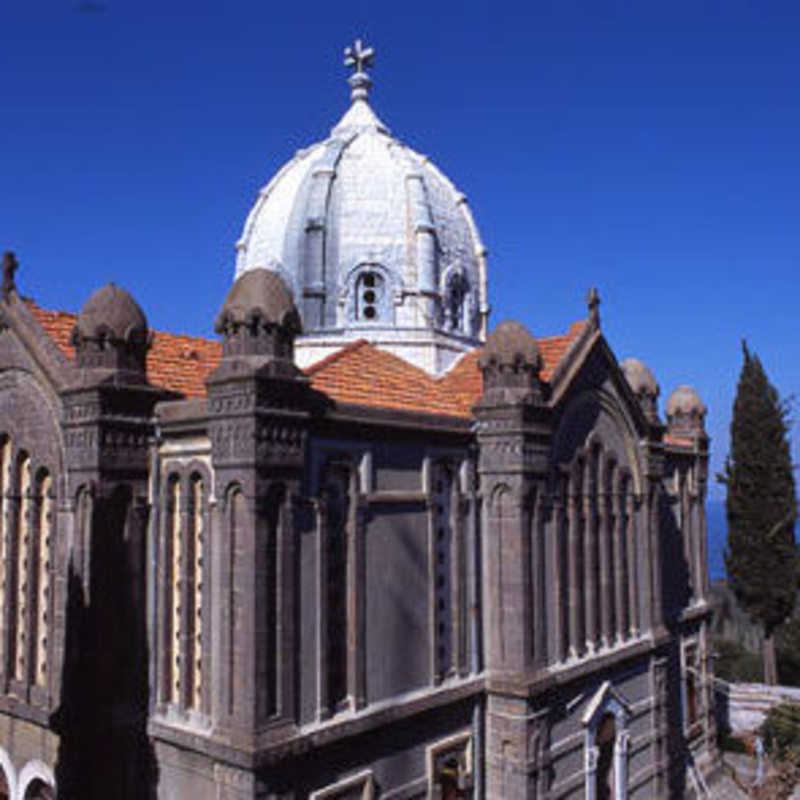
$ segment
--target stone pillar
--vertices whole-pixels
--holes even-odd
[[[486,781],[487,785],[485,797],[507,800],[538,800],[545,796],[546,772],[548,762],[549,726],[548,712],[546,708],[534,707],[528,699],[490,694],[487,715]]]
[[[612,546],[613,517],[608,506],[610,499],[610,494],[605,482],[604,469],[600,474],[600,481],[598,485],[597,503],[598,513],[599,551],[600,595],[601,647],[607,648],[613,644],[614,636],[613,626],[615,589],[614,584],[614,571]]]
[[[551,661],[560,662],[564,661],[567,654],[565,645],[566,633],[565,597],[567,588],[564,584],[566,541],[568,529],[566,524],[565,503],[566,498],[565,479],[559,477],[553,498],[553,503],[551,507],[552,521],[551,525],[552,535],[552,560],[550,568],[553,577],[554,597],[554,627],[552,639],[554,646],[549,656]]]
[[[593,456],[589,454],[586,460],[583,487],[583,534],[584,600],[583,605],[585,633],[585,647],[588,654],[594,653],[598,643],[597,621],[598,617],[597,554],[597,525],[596,502],[597,496],[596,471],[593,467]]]
[[[219,566],[211,593],[218,605],[214,663],[221,666],[212,679],[217,700],[217,735],[246,760],[255,748],[259,732],[268,727],[276,737],[291,735],[296,728],[295,709],[296,682],[297,522],[301,486],[305,471],[310,394],[307,380],[293,363],[293,342],[299,327],[299,316],[286,287],[277,273],[252,269],[235,282],[216,321],[215,329],[223,335],[223,356],[219,367],[208,377],[208,428],[218,501],[220,505]],[[232,782],[218,781],[220,796],[242,799],[261,795],[252,772],[246,770]]]
[[[226,607],[229,630],[217,638],[223,650],[215,662],[234,665],[235,676],[214,676],[219,692],[230,695],[223,724],[230,730],[231,743],[245,745],[252,741],[256,728],[267,723],[294,725],[294,678],[293,661],[295,645],[294,614],[295,597],[294,510],[305,462],[306,421],[302,412],[307,387],[304,380],[270,375],[268,370],[246,371],[240,362],[236,368],[225,360],[208,381],[209,430],[217,491],[223,509],[220,542],[224,551],[222,585],[211,589]]]
[[[546,726],[547,709],[531,709],[528,697],[548,679],[543,669],[547,660],[544,599],[543,504],[548,496],[552,426],[549,409],[543,404],[538,376],[541,361],[535,341],[518,323],[504,323],[491,334],[479,362],[484,376],[484,395],[475,409],[477,419],[478,461],[485,511],[483,530],[485,662],[488,669],[488,695],[486,737],[487,768],[485,797],[526,800],[537,796],[537,760],[530,759],[530,730],[534,716]]]
[[[128,295],[115,288],[94,295],[109,301],[96,318],[82,312],[72,338],[77,352],[79,382],[63,392],[62,426],[66,452],[65,477],[66,496],[79,499],[72,507],[73,550],[62,564],[64,575],[58,602],[64,610],[64,668],[61,677],[64,695],[56,716],[62,747],[60,791],[67,795],[101,796],[111,785],[121,800],[139,797],[152,789],[155,764],[146,733],[147,711],[155,706],[148,687],[148,657],[154,657],[154,642],[148,640],[147,576],[150,448],[154,432],[152,421],[157,402],[176,398],[175,394],[148,385],[143,368],[147,342],[145,320],[126,340],[124,327],[106,338],[99,324],[96,331],[91,325],[106,313],[110,322],[125,317]]]
[[[544,667],[548,661],[547,642],[547,608],[545,546],[545,521],[548,510],[546,494],[542,493],[533,498],[531,504],[531,550],[533,641],[533,667],[538,670]]]
[[[580,499],[574,481],[570,481],[568,503],[568,596],[569,618],[569,657],[575,659],[583,655],[585,642],[581,632],[584,630],[581,599],[584,588],[579,568],[580,564],[581,539],[580,520]]]
[[[616,640],[619,644],[628,636],[630,625],[627,611],[628,595],[628,585],[626,563],[626,549],[627,545],[624,525],[625,519],[625,499],[621,492],[621,484],[618,469],[614,475],[614,481],[612,487],[613,521],[613,528],[612,532],[615,586],[614,594],[615,602],[615,634]]]
[[[630,637],[634,638],[638,637],[640,629],[639,594],[639,575],[638,540],[636,525],[636,516],[635,499],[628,479],[625,484],[626,489],[624,497],[624,536],[627,547],[628,598],[627,599]]]
[[[416,256],[417,288],[421,295],[433,298],[439,291],[437,269],[437,247],[434,222],[430,213],[430,208],[426,197],[423,176],[417,172],[406,176],[406,183],[409,209],[416,242]],[[429,314],[433,309],[432,305],[428,309]]]

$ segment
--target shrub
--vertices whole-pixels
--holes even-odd
[[[795,757],[800,754],[800,704],[793,702],[784,701],[770,709],[761,728],[766,749],[776,758],[784,758],[791,755]]]
[[[748,650],[736,641],[726,640],[718,640],[713,643],[715,655],[714,670],[716,677],[731,683],[742,682],[761,682],[763,678],[762,660],[760,656]]]

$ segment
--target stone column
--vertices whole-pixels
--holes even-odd
[[[410,216],[416,243],[415,256],[417,279],[417,288],[420,298],[419,308],[424,319],[429,326],[437,325],[437,298],[439,297],[437,251],[435,227],[425,193],[425,188],[422,173],[411,173],[406,178],[406,185]]]
[[[607,649],[613,642],[614,634],[613,630],[614,600],[612,549],[612,537],[613,517],[608,508],[610,496],[605,480],[605,469],[603,469],[598,483],[597,504],[598,513],[599,551],[600,594],[601,646]]]
[[[585,646],[588,654],[594,653],[598,643],[597,621],[598,617],[597,596],[597,524],[596,503],[597,495],[596,472],[592,467],[592,457],[590,453],[586,460],[583,487],[583,533],[584,601],[583,605],[585,632]]]
[[[612,532],[615,587],[614,588],[615,610],[615,639],[619,644],[627,637],[630,626],[626,607],[628,600],[628,594],[626,560],[626,541],[624,524],[625,516],[625,500],[620,489],[619,471],[615,470],[611,496],[614,511],[613,516],[613,528]]]
[[[504,323],[491,334],[479,362],[484,376],[484,395],[476,407],[479,474],[484,495],[484,592],[485,662],[487,666],[486,797],[508,800],[527,800],[536,796],[538,761],[530,758],[530,728],[532,715],[539,714],[547,719],[548,709],[532,709],[528,698],[537,692],[536,687],[549,678],[542,669],[546,660],[545,612],[543,598],[543,503],[549,487],[552,422],[549,409],[543,404],[538,376],[541,362],[535,340],[517,323]]]
[[[547,508],[545,494],[541,493],[532,498],[530,511],[531,521],[531,559],[533,622],[533,667],[536,669],[544,667],[547,661],[547,603],[545,579],[546,566],[545,561],[545,516]]]
[[[627,597],[630,636],[634,639],[638,637],[640,629],[639,598],[639,568],[638,545],[638,533],[636,525],[636,508],[635,499],[630,487],[630,478],[625,481],[626,489],[624,499],[624,535],[627,548],[628,598]]]
[[[300,320],[288,289],[276,273],[254,269],[240,276],[232,288],[214,326],[223,337],[222,363],[207,379],[208,431],[217,494],[224,507],[219,541],[221,567],[211,593],[220,606],[219,621],[223,628],[214,639],[215,663],[224,666],[213,677],[215,697],[225,698],[216,721],[216,734],[239,762],[251,764],[259,733],[269,726],[276,738],[293,735],[296,729],[297,649],[296,611],[298,587],[297,541],[303,481],[305,476],[310,397],[308,382],[293,363],[293,344]],[[239,799],[263,796],[254,778],[255,766],[250,766],[235,777],[236,792],[222,777],[217,781],[219,795]]]
[[[565,510],[566,490],[563,484],[563,479],[559,478],[558,484],[553,495],[553,503],[551,508],[552,556],[551,569],[553,577],[554,597],[554,626],[552,639],[555,644],[549,656],[551,661],[562,662],[566,657],[565,640],[566,636],[565,599],[567,588],[564,584],[566,541],[568,530]]]
[[[582,579],[579,568],[581,543],[580,528],[580,513],[579,509],[581,500],[574,482],[570,480],[568,503],[568,576],[569,634],[569,657],[575,659],[584,653],[583,624],[583,616],[581,612],[581,597],[583,592]]]

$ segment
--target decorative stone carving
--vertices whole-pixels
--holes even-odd
[[[80,368],[101,371],[115,373],[117,380],[121,377],[128,383],[145,383],[147,352],[150,346],[147,321],[140,307],[127,291],[110,283],[95,291],[83,306],[71,335],[70,342],[76,349],[77,363]]]
[[[478,361],[484,380],[484,402],[492,403],[528,401],[537,403],[541,398],[541,383],[539,377],[542,361],[536,341],[523,324],[513,321],[507,321],[500,324],[490,335]]]
[[[2,264],[2,297],[7,303],[10,299],[12,294],[16,292],[15,274],[19,265],[14,253],[10,251],[4,253]]]
[[[695,437],[703,436],[705,432],[704,423],[706,412],[706,408],[696,391],[688,385],[681,385],[673,391],[668,400],[666,411],[668,422],[668,432],[673,435]]]
[[[620,366],[630,387],[637,399],[646,417],[652,422],[658,423],[657,399],[660,393],[660,388],[651,371],[644,363],[635,358],[629,358],[621,362]]]
[[[215,323],[215,331],[223,336],[223,358],[238,356],[263,356],[291,363],[293,359],[293,339],[301,330],[300,318],[289,290],[279,275],[275,272],[261,268],[248,271],[239,277],[229,292]]]

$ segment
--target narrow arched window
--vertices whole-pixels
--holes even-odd
[[[469,293],[469,284],[462,270],[458,268],[448,274],[445,281],[443,305],[445,328],[455,332],[468,332],[469,324],[469,305],[468,301]]]
[[[7,559],[11,545],[10,538],[10,497],[12,490],[12,444],[10,438],[5,435],[0,440],[0,623],[2,630],[0,637],[0,650],[2,654],[2,665],[6,664],[6,655],[10,646],[7,640],[8,632],[5,628],[5,608],[11,592],[8,588]]]
[[[615,800],[616,796],[614,761],[614,753],[616,738],[616,723],[614,715],[610,713],[606,713],[601,720],[596,733],[595,744],[597,748],[597,764],[595,776],[595,800]]]
[[[186,658],[187,662],[187,705],[196,709],[202,709],[202,698],[203,678],[202,671],[203,649],[203,568],[204,546],[204,488],[202,478],[195,473],[190,480],[189,505],[189,530],[186,536],[188,576],[185,597],[187,612]]]
[[[32,595],[35,606],[33,610],[31,627],[34,638],[32,643],[34,651],[33,665],[35,670],[33,683],[44,688],[47,683],[47,655],[49,632],[50,566],[51,558],[51,534],[53,522],[52,495],[52,478],[45,469],[38,475],[36,495],[37,513],[35,523],[35,547],[34,570],[36,580]]]
[[[182,585],[181,564],[182,559],[181,514],[181,487],[178,475],[171,475],[167,482],[165,504],[164,571],[164,635],[163,640],[164,652],[163,667],[164,671],[162,688],[164,701],[176,704],[180,703],[181,680],[180,669],[181,665],[180,644],[182,631],[181,618],[181,589]]]
[[[16,557],[14,561],[15,574],[14,578],[15,588],[13,673],[16,680],[26,682],[26,655],[28,636],[29,583],[28,566],[30,559],[32,517],[31,459],[23,450],[18,457],[16,481],[18,489],[18,510],[16,532]]]
[[[385,281],[382,275],[375,270],[367,269],[360,273],[356,281],[356,295],[355,300],[356,320],[366,322],[376,322],[382,320],[385,301]]]

